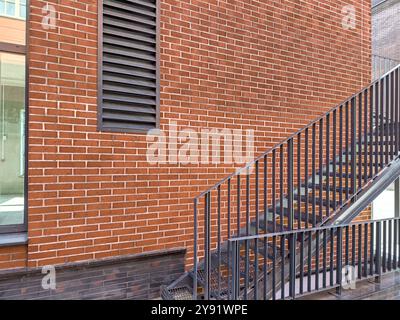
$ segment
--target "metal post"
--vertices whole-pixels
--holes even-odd
[[[351,100],[351,186],[352,194],[355,195],[357,190],[356,183],[356,177],[357,179],[356,172],[356,136],[357,132],[356,121],[356,99],[354,96]],[[356,201],[356,198],[353,198],[353,201]]]
[[[197,248],[198,244],[197,243],[198,238],[197,215],[197,209],[198,201],[196,198],[194,201],[194,268],[193,287],[193,300],[197,300],[197,289],[198,263],[197,259],[198,255]]]
[[[400,178],[398,178],[395,180],[394,187],[394,216],[395,218],[399,218],[400,216]]]

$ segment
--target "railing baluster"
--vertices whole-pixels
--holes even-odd
[[[316,125],[314,122],[312,129],[312,226],[315,227],[316,225]],[[308,206],[308,204],[305,205]]]
[[[304,290],[304,231],[303,231],[299,233],[300,237],[300,269],[299,282],[300,280],[299,289],[299,293],[302,294],[303,294]]]
[[[341,207],[343,204],[343,106],[342,104],[339,108],[339,157],[340,155],[339,164],[339,201]]]
[[[400,116],[400,112],[399,107],[400,109],[399,98],[399,70],[398,68],[395,72],[395,83],[394,87],[395,97],[395,120],[394,124],[395,128],[395,141],[396,145],[395,150],[395,155],[397,156],[400,150],[399,128]]]
[[[376,256],[375,261],[376,259],[375,274],[377,274],[379,278],[380,277],[382,273],[382,263],[381,244],[381,230],[382,232],[381,222],[377,222],[376,225],[376,249],[375,247],[376,252]]]
[[[389,88],[390,90],[390,85],[389,80],[390,74],[385,77],[385,89],[386,93],[384,99],[385,103],[384,108],[385,106],[385,142],[386,140],[385,147],[385,165],[389,164],[390,142],[390,93]]]
[[[346,247],[345,254],[345,264],[348,265],[349,265],[349,232],[349,226],[346,226],[345,229],[345,249]],[[352,260],[354,256],[352,252]],[[352,237],[352,241],[354,239],[353,235]],[[354,247],[352,244],[352,251]],[[353,242],[352,243],[353,245]]]
[[[323,229],[323,288],[326,288],[327,286],[327,230],[325,229]]]
[[[217,266],[218,274],[217,279],[218,291],[218,295],[222,294],[221,293],[221,186],[218,186],[217,191],[217,229],[218,227],[217,233],[217,237],[218,241],[217,246]]]
[[[246,173],[246,236],[250,236],[250,172],[249,168],[247,168]],[[245,240],[245,288],[248,288],[249,286],[249,275],[250,255],[249,257],[250,251],[250,244],[249,240]],[[247,290],[245,289],[244,291],[244,299],[247,300]],[[259,248],[255,248],[256,252]]]
[[[397,246],[398,252],[397,256],[398,258],[398,262],[396,268],[400,268],[400,221],[398,217],[399,216],[396,216],[398,231],[398,248]]]
[[[332,155],[333,161],[333,165],[332,172],[333,170],[332,185],[332,189],[333,211],[335,211],[336,210],[337,198],[336,196],[337,192],[336,178],[337,172],[337,168],[336,163],[337,159],[337,155],[336,151],[337,147],[337,110],[334,110],[333,113],[333,157]],[[338,151],[341,152],[342,150]]]
[[[349,168],[350,164],[349,159],[350,150],[349,143],[349,102],[346,102],[345,107],[345,164],[346,162],[345,169],[345,178],[346,198],[346,202],[349,198]]]
[[[339,287],[338,286],[337,293],[340,294],[341,294],[341,290],[342,272],[342,242],[343,244],[342,237],[342,227],[337,227],[337,267],[336,282]]]
[[[393,223],[394,224],[393,227],[394,232],[393,241],[394,241],[393,248],[393,261],[392,265],[393,269],[397,270],[397,255],[398,237],[398,221],[396,218]]]
[[[363,116],[362,109],[363,97],[363,93],[360,93],[357,98],[358,98],[358,125],[356,126],[356,130],[358,127],[358,146],[356,146],[356,148],[358,147],[358,188],[361,189],[362,185],[362,178],[363,180],[362,173],[362,152],[363,154],[362,145],[363,147],[362,140],[363,135],[362,124],[362,114]]]
[[[232,284],[233,290],[232,291],[233,300],[239,300],[240,288],[240,277],[241,279],[240,272],[240,266],[239,262],[240,256],[240,242],[238,241],[234,241],[233,243],[232,250],[233,248],[232,257],[233,261],[232,262],[232,270],[233,286]]]
[[[369,112],[368,103],[368,90],[367,88],[364,92],[364,141],[363,146],[364,144],[364,149],[363,154],[364,152],[364,184],[367,184],[368,180],[368,178],[373,176],[372,175],[372,174],[369,176],[368,171],[368,148],[369,144],[368,139],[368,110]]]
[[[361,279],[362,277],[362,226],[360,223],[358,226],[358,251],[357,255],[358,259],[357,267],[358,273],[358,279]]]
[[[204,265],[205,279],[205,283],[204,298],[207,300],[211,299],[210,298],[210,244],[210,223],[209,219],[210,217],[209,212],[210,214],[210,207],[209,209],[210,203],[209,199],[210,197],[210,192],[205,195],[205,232],[204,231],[205,239],[204,241],[205,245],[205,261]]]
[[[326,169],[326,182],[325,180],[326,188],[326,197],[325,195],[326,201],[326,217],[330,217],[330,114],[327,114],[326,117],[326,161],[325,165]],[[320,188],[320,190],[324,190],[322,189]]]
[[[305,165],[305,211],[305,228],[309,228],[309,205],[308,207],[309,202],[308,181],[308,173],[309,167],[308,163],[309,157],[309,152],[308,147],[309,143],[308,138],[309,140],[309,131],[308,127],[305,131],[305,155],[304,159]]]
[[[357,191],[356,182],[356,176],[357,178],[356,169],[356,135],[357,131],[356,120],[356,99],[354,96],[351,100],[351,186],[352,194],[355,195]],[[353,200],[355,200],[354,197]]]
[[[369,224],[364,224],[364,265],[363,276],[366,277],[368,276],[368,236]]]
[[[287,174],[288,178],[288,192],[287,196],[288,206],[288,214],[289,230],[292,231],[294,230],[294,209],[293,205],[294,187],[294,179],[293,174],[294,168],[293,157],[294,159],[293,148],[294,139],[288,139],[287,164],[288,170]],[[295,274],[296,270],[295,261],[295,253],[296,249],[295,236],[296,235],[292,234],[288,237],[289,245],[289,294],[291,298],[295,299]]]
[[[307,264],[307,291],[310,292],[312,291],[311,283],[312,277],[311,279],[312,273],[312,232],[310,231],[308,231],[308,239]]]
[[[273,236],[272,241],[272,300],[276,300],[276,266],[277,248],[277,240],[276,236]]]
[[[281,244],[281,278],[280,282],[281,292],[281,299],[284,300],[286,295],[285,292],[285,260],[286,262],[285,255],[285,236],[284,234],[280,236],[281,241],[280,246]]]
[[[284,152],[283,145],[281,145],[280,148],[280,163],[279,167],[280,173],[279,180],[280,178],[280,185],[279,189],[280,195],[280,211],[279,209],[280,215],[280,231],[284,231]]]
[[[319,230],[318,228],[315,232],[316,237],[315,240],[316,244],[315,257],[315,289],[318,290],[319,290],[319,278],[320,254],[320,235]]]
[[[267,234],[268,222],[268,194],[267,190],[268,182],[268,160],[267,156],[264,156],[264,191],[264,229]],[[263,269],[264,291],[264,300],[267,300],[268,287],[267,278],[267,274],[268,244],[266,236],[264,239],[264,258]]]
[[[389,88],[390,94],[390,132],[391,140],[390,157],[390,161],[392,161],[392,159],[395,154],[395,143],[396,139],[394,135],[395,116],[395,112],[394,107],[395,109],[394,92],[394,75],[392,72],[390,75],[390,90]]]
[[[272,230],[274,232],[276,232],[276,213],[277,215],[276,208],[276,150],[274,149],[272,153],[272,212],[272,225],[273,223]]]
[[[374,273],[374,260],[375,258],[374,249],[375,243],[374,245],[375,239],[375,224],[372,222],[370,225],[370,273],[368,273],[372,276]]]
[[[383,221],[383,238],[382,259],[382,263],[383,273],[385,273],[387,269],[387,225],[386,221],[387,220]]]
[[[380,117],[379,112],[380,114],[380,108],[379,103],[380,101],[379,96],[380,88],[379,90],[380,82],[375,83],[375,140],[373,153],[374,155],[375,170],[375,174],[376,176],[379,172],[379,166],[380,168],[379,161],[379,154],[380,132]]]
[[[260,222],[259,215],[259,161],[255,161],[255,200],[256,222],[256,235],[260,234],[259,233],[259,226]],[[258,255],[259,245],[258,238],[256,238],[255,241],[255,247],[256,249],[254,253],[254,300],[258,300]]]
[[[332,287],[334,284],[334,228],[331,228],[330,231],[330,269],[330,286]]]
[[[237,178],[237,235],[240,236],[241,236],[240,230],[241,226],[241,190],[240,186],[241,182],[241,177],[240,173],[238,173]]]
[[[392,220],[389,220],[388,223],[388,256],[387,267],[390,272],[392,269]]]
[[[384,102],[384,80],[383,78],[380,82],[380,123],[381,127],[380,132],[380,148],[379,152],[380,166],[382,169],[385,165],[385,152],[384,145],[385,141],[384,137],[385,133],[384,119],[385,115]]]
[[[287,192],[288,214],[288,227],[290,231],[294,230],[294,217],[293,196],[294,192],[293,171],[293,139],[289,139],[287,149],[288,147],[287,154],[287,188],[288,186]]]
[[[198,272],[198,199],[194,199],[194,259],[194,263],[193,282],[193,300],[197,300],[197,292]]]
[[[228,241],[227,246],[227,266],[229,290],[230,293],[232,289],[230,285],[231,285],[231,277],[230,273],[231,269],[230,262],[231,264],[231,244],[229,240],[230,238],[231,240],[231,179],[228,179],[227,186],[227,221],[228,219],[227,228]]]
[[[288,236],[290,251],[290,265],[289,286],[289,294],[292,299],[295,299],[296,295],[296,234],[292,233]]]
[[[298,134],[297,147],[297,186],[298,184],[297,190],[298,194],[297,195],[297,215],[298,213],[297,222],[297,229],[301,229],[302,227],[301,222],[302,224],[302,218],[301,213],[302,215],[301,208],[301,197],[302,191],[301,193],[302,188],[301,183],[301,134]],[[307,185],[307,180],[306,183]]]
[[[322,118],[319,122],[319,174],[318,172],[319,182],[319,221],[322,221],[323,217],[323,182],[323,134],[324,122]]]
[[[350,228],[352,228],[352,259],[352,263],[351,263],[354,269],[356,266],[356,226],[354,225]]]
[[[369,140],[370,138],[369,145],[369,170],[370,174],[369,174],[372,178],[374,175],[374,171],[373,173],[374,167],[373,150],[374,144],[374,140],[373,142],[374,136],[374,124],[373,126],[374,118],[374,86],[372,85],[369,89],[370,93],[370,97],[369,106],[370,110],[369,125],[370,129],[369,130]]]

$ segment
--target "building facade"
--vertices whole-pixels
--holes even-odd
[[[1,116],[0,215],[0,298],[158,298],[160,285],[169,283],[193,263],[193,198],[214,183],[244,165],[246,161],[213,161],[212,149],[187,164],[174,156],[190,137],[205,131],[236,130],[253,133],[253,157],[257,156],[371,82],[371,1],[309,1],[289,0],[267,1],[190,1],[160,0],[98,1],[92,0],[70,1],[8,0],[0,4]],[[158,150],[158,162],[149,160],[149,151],[155,140],[148,134],[159,130],[166,136],[166,157]],[[42,266],[56,266],[57,288],[48,291],[41,287]],[[211,133],[204,140],[196,139],[198,149],[210,143]]]

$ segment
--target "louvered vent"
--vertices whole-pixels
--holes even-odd
[[[100,101],[101,103],[99,120],[101,129],[106,130],[123,132],[128,131],[145,131],[157,127],[158,119],[158,95],[157,30],[157,0],[103,0],[102,39],[102,60]]]

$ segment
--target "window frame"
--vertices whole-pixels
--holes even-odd
[[[21,12],[20,8],[21,2],[21,0],[15,0],[15,15],[10,15],[6,13],[2,14],[0,12],[0,17],[4,17],[9,18],[21,20],[26,20],[26,16],[25,18],[20,16]],[[5,4],[5,11],[8,11],[6,10],[7,2],[10,0],[4,0]],[[27,15],[28,0],[26,0],[26,13]]]
[[[24,220],[22,224],[8,225],[0,225],[0,235],[7,234],[27,232],[28,228],[28,151],[29,129],[28,131],[29,117],[29,68],[28,64],[29,60],[29,53],[27,49],[29,46],[29,28],[28,28],[30,19],[29,18],[29,5],[30,1],[26,0],[25,38],[26,36],[25,45],[21,45],[9,43],[0,42],[0,52],[4,52],[14,54],[23,55],[25,58],[25,129],[25,155],[24,164],[25,162],[24,187],[24,215],[23,213]],[[12,18],[12,17],[2,15],[1,17]]]
[[[102,57],[103,49],[103,0],[98,0],[98,39],[98,48],[97,53],[98,57],[97,62],[98,63],[97,74],[97,131],[101,132],[142,134],[146,134],[148,130],[121,128],[111,128],[103,126],[102,115],[103,111],[102,96],[103,91],[102,87],[103,79],[103,61]],[[160,4],[160,0],[156,0],[156,74],[156,120],[154,129],[160,129],[160,12],[161,8]]]

